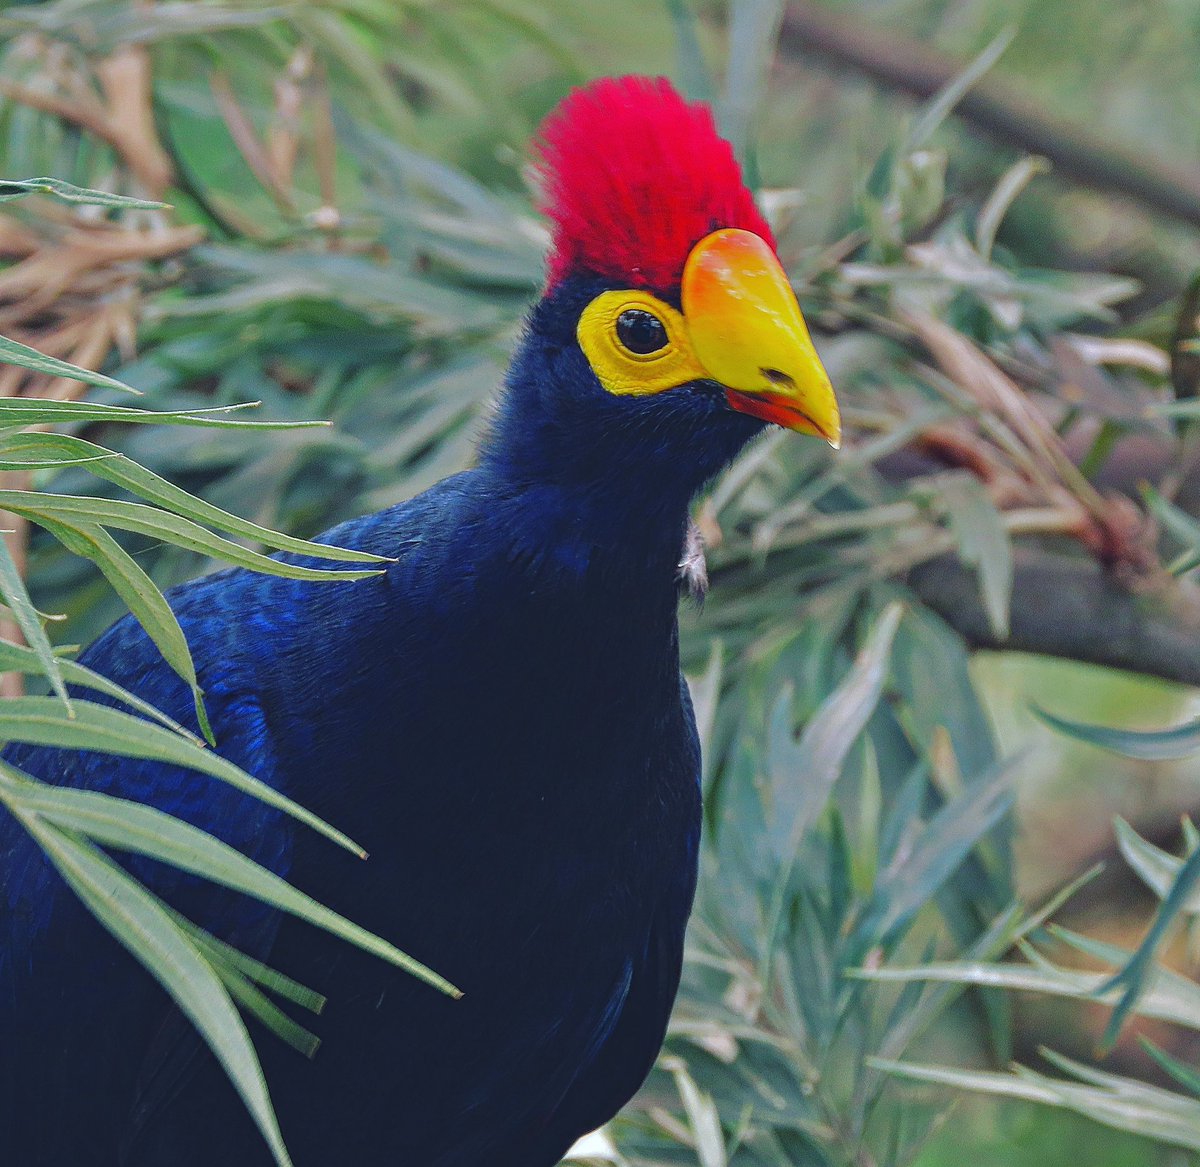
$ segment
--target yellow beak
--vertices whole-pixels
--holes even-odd
[[[770,246],[755,233],[733,228],[715,231],[696,244],[687,260],[682,279],[682,310],[695,356],[712,378],[727,388],[727,401],[733,408],[790,429],[821,436],[837,449],[841,435],[839,408],[830,381],[818,357],[788,279]]]

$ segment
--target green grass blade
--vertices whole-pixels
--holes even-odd
[[[57,465],[49,458],[57,453],[62,455],[62,465],[83,464],[90,473],[122,487],[148,502],[178,515],[279,550],[337,561],[369,563],[388,562],[385,558],[366,552],[316,543],[282,534],[240,518],[190,494],[121,454],[113,454],[86,440],[66,434],[33,432],[19,434],[0,442],[0,467],[6,466],[9,458],[16,466]]]
[[[37,663],[36,671],[47,677],[52,688],[67,710],[71,710],[71,702],[66,691],[62,667],[54,654],[47,636],[5,539],[0,534],[0,594],[13,617]]]
[[[38,373],[80,381],[90,385],[123,391],[140,395],[140,391],[115,379],[44,354],[35,349],[9,338],[0,336],[0,362],[15,365]],[[7,403],[31,407],[75,404],[67,402],[52,402],[36,398],[14,398],[0,398],[0,415],[8,424],[10,416],[20,411]]]
[[[173,921],[164,905],[115,863],[84,840],[16,811],[18,816],[67,883],[99,921],[142,963],[190,1018],[227,1073],[271,1149],[278,1167],[290,1167],[291,1162],[280,1132],[260,1064],[246,1028],[219,977],[194,944]]]
[[[202,695],[190,650],[176,616],[164,596],[147,574],[108,532],[97,526],[53,521],[47,517],[31,517],[50,533],[69,551],[94,563],[124,602],[171,667],[191,687],[196,707],[197,718],[207,739],[213,744],[204,709]]]
[[[350,570],[311,568],[283,562],[247,548],[215,534],[189,519],[144,504],[120,500],[51,494],[27,491],[0,490],[0,506],[55,531],[57,538],[59,525],[66,525],[91,537],[104,528],[113,527],[153,538],[248,569],[285,578],[318,582],[340,581],[349,582],[381,575],[381,570]],[[79,549],[76,554],[88,554]]]
[[[462,996],[454,986],[401,950],[309,897],[272,872],[209,833],[149,806],[96,792],[45,786],[0,763],[0,782],[8,785],[12,802],[66,830],[76,831],[103,845],[149,856],[250,896],[305,921],[408,972],[450,996]]]
[[[365,852],[349,838],[300,805],[210,749],[203,748],[161,726],[152,724],[139,717],[84,700],[75,701],[75,717],[69,717],[58,700],[47,697],[25,697],[0,700],[0,741],[15,741],[162,761],[207,774],[288,814],[352,853],[365,858]]]
[[[58,179],[43,177],[23,180],[0,180],[0,202],[5,202],[35,194],[47,194],[69,203],[119,209],[156,210],[169,208],[170,204],[124,196],[89,188],[82,188]]]
[[[181,724],[151,704],[86,666],[55,653],[54,659],[64,678],[68,683],[92,689],[114,698],[145,717],[156,721],[198,745],[202,740]],[[32,648],[0,640],[0,672],[17,672],[40,675],[44,672],[39,657]]]
[[[56,425],[71,422],[113,422],[159,424],[260,431],[328,428],[327,423],[319,421],[252,421],[232,420],[224,415],[260,406],[261,402],[246,402],[233,405],[170,411],[157,411],[89,402],[63,401],[38,398],[0,397],[0,426]],[[70,365],[64,374],[54,368],[45,368],[11,358],[6,347],[17,343],[0,338],[0,360],[75,379],[110,388],[131,389],[121,383]],[[30,348],[29,353],[43,361],[51,361]]]
[[[1186,758],[1200,751],[1200,718],[1176,727],[1160,730],[1122,730],[1106,726],[1072,721],[1058,717],[1036,705],[1030,705],[1031,712],[1051,728],[1071,738],[1138,760],[1159,761]]]

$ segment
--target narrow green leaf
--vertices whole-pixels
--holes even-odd
[[[219,954],[224,962],[237,970],[247,979],[315,1014],[323,1013],[327,1000],[323,995],[253,958],[205,931],[176,913],[177,922],[195,939],[203,941],[206,947]]]
[[[314,1058],[321,1043],[317,1036],[289,1016],[235,968],[225,963],[217,952],[207,945],[201,937],[191,935],[192,942],[219,978],[232,999],[246,1012],[253,1016],[272,1033],[307,1058]]]
[[[1030,705],[1031,712],[1050,727],[1069,737],[1134,759],[1154,761],[1181,759],[1200,751],[1200,718],[1177,727],[1161,730],[1122,730],[1104,726],[1071,721],[1053,715],[1036,705]]]
[[[165,906],[110,859],[82,839],[16,811],[17,816],[30,831],[58,871],[92,913],[162,985],[197,1028],[226,1071],[267,1142],[279,1167],[290,1167],[291,1161],[282,1139],[258,1058],[243,1022],[220,979],[189,938],[173,922]]]
[[[81,438],[57,433],[25,432],[0,441],[0,467],[6,458],[26,467],[35,464],[56,465],[49,461],[37,463],[36,459],[58,452],[63,456],[63,464],[84,464],[88,472],[122,487],[150,503],[181,516],[279,550],[337,561],[386,564],[387,558],[367,552],[317,543],[279,533],[242,519],[194,496],[120,454],[114,454]]]
[[[1114,1046],[1123,1025],[1154,976],[1156,954],[1200,882],[1200,849],[1183,862],[1168,893],[1161,903],[1150,930],[1129,960],[1119,972],[1097,989],[1098,996],[1118,988],[1122,990],[1120,998],[1114,1008],[1100,1042],[1100,1049],[1106,1052]]]
[[[0,534],[0,593],[37,662],[36,671],[47,677],[53,690],[70,713],[71,703],[66,690],[61,666],[54,654],[38,614],[32,603],[19,570],[8,548],[7,540]]]
[[[99,569],[141,625],[169,665],[192,689],[197,716],[203,732],[206,723],[201,693],[191,653],[177,618],[164,596],[147,574],[106,530],[91,524],[58,522],[41,516],[35,519],[69,551],[93,562]],[[204,733],[211,745],[211,729]]]
[[[262,402],[246,402],[233,405],[170,411],[155,411],[131,407],[105,405],[93,402],[64,401],[40,398],[0,397],[0,426],[55,425],[70,422],[115,422],[161,424],[258,431],[327,428],[327,423],[319,421],[280,422],[229,420],[225,415],[260,406]],[[69,366],[66,374],[51,368],[44,368],[11,358],[5,346],[16,343],[0,339],[0,360],[60,375],[67,375],[99,386],[137,391],[111,379]],[[43,361],[51,361],[30,348],[29,353]]]
[[[1048,172],[1051,168],[1049,162],[1044,158],[1037,156],[1026,156],[1015,163],[1005,172],[981,208],[975,223],[975,239],[976,249],[985,260],[990,258],[998,230],[1012,204],[1035,176]]]
[[[699,39],[696,17],[691,8],[688,0],[667,0],[667,6],[674,27],[681,85],[684,93],[693,100],[702,101],[711,105],[716,98],[716,88]]]
[[[1200,1071],[1179,1061],[1171,1056],[1149,1039],[1139,1035],[1139,1045],[1158,1063],[1161,1068],[1183,1087],[1200,1097]]]
[[[312,899],[275,874],[211,834],[152,807],[92,791],[45,786],[0,762],[0,783],[8,788],[8,801],[64,829],[77,832],[105,846],[147,855],[252,897],[306,921],[406,971],[448,995],[459,998],[462,994],[450,983],[391,944]]]
[[[1172,565],[1172,574],[1181,574],[1194,568],[1200,563],[1200,522],[1169,501],[1151,487],[1145,486],[1142,491],[1147,508],[1167,532],[1186,549],[1179,565]],[[1200,409],[1200,401],[1191,400],[1172,404],[1196,406]]]
[[[0,509],[7,509],[49,529],[68,525],[73,529],[91,536],[105,527],[112,527],[147,536],[259,572],[296,580],[349,582],[381,575],[381,570],[351,570],[312,568],[284,562],[245,547],[215,534],[189,519],[144,504],[118,500],[14,490],[0,490]]]
[[[202,740],[185,727],[149,703],[93,670],[75,661],[63,658],[60,649],[53,657],[67,683],[87,687],[112,697],[143,716],[156,721],[197,744]],[[44,672],[39,657],[33,649],[6,641],[0,640],[0,672],[12,671],[39,675]]]
[[[775,702],[768,751],[772,808],[768,837],[777,860],[784,864],[793,858],[800,840],[818,817],[826,804],[849,750],[864,728],[878,702],[886,676],[889,654],[904,608],[893,602],[880,614],[851,670],[810,719],[797,743],[792,739],[790,693]]]
[[[965,787],[961,794],[942,806],[916,838],[911,847],[878,880],[874,899],[859,927],[863,945],[883,943],[908,922],[936,893],[961,865],[971,851],[1011,807],[1014,795],[1013,785],[1022,754],[1000,761]]]
[[[286,796],[209,749],[204,749],[167,729],[127,713],[80,699],[75,702],[75,717],[68,717],[60,703],[54,698],[28,696],[0,701],[0,741],[15,741],[163,761],[210,775],[284,812],[353,853],[365,858],[365,853],[353,841]]]
[[[1122,818],[1118,816],[1114,820],[1115,833],[1121,854],[1141,879],[1161,900],[1166,898],[1185,861],[1164,851],[1143,838]],[[1181,910],[1189,914],[1200,913],[1200,894],[1194,894],[1183,906]]]
[[[35,349],[9,338],[0,336],[0,362],[15,365],[38,373],[80,381],[90,385],[123,391],[141,395],[139,391],[115,379],[44,354]],[[28,413],[46,406],[62,406],[76,403],[53,401],[36,398],[7,397],[0,400],[0,415],[6,424],[11,424],[12,415],[21,413],[23,408]]]
[[[922,109],[910,129],[906,139],[905,154],[922,148],[969,90],[992,68],[1006,50],[1018,32],[1014,25],[1001,31],[969,64],[945,85]]]
[[[867,1063],[884,1072],[911,1080],[987,1093],[996,1096],[1015,1098],[1071,1109],[1110,1127],[1130,1131],[1158,1141],[1200,1150],[1200,1105],[1158,1088],[1143,1085],[1136,1095],[1094,1086],[1080,1086],[1044,1076],[1020,1067],[1012,1074],[989,1071],[972,1071],[943,1066],[913,1064],[869,1058]]]
[[[783,10],[782,0],[733,0],[727,21],[729,48],[723,99],[720,104],[720,129],[745,167],[748,185],[754,190],[758,185],[757,167],[755,163],[751,132],[766,90],[766,85]]]
[[[991,630],[999,640],[1008,639],[1009,615],[1014,570],[1011,540],[1000,514],[983,484],[975,476],[968,474],[948,474],[937,478],[932,486],[938,502],[944,510],[961,562],[977,569],[981,594]]]
[[[169,209],[169,204],[114,194],[99,190],[79,187],[58,179],[42,177],[24,180],[0,180],[0,202],[5,202],[35,194],[48,194],[66,202],[85,205],[96,205],[109,208],[150,210]]]
[[[1051,965],[997,964],[969,961],[930,963],[906,968],[862,969],[853,971],[850,975],[869,980],[902,983],[915,979],[934,982],[975,985],[1041,993],[1073,999],[1100,999],[1106,1003],[1114,1003],[1118,995],[1107,974],[1062,969]],[[1163,976],[1161,970],[1155,970],[1147,978],[1145,991],[1135,1003],[1133,1011],[1140,1015],[1173,1022],[1194,1029],[1200,1029],[1200,986],[1183,978]]]

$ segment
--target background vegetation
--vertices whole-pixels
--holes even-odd
[[[54,0],[0,12],[0,176],[48,176],[143,202],[0,185],[0,334],[140,389],[136,406],[112,382],[84,385],[11,345],[0,354],[0,470],[12,563],[0,562],[9,642],[0,734],[151,749],[144,710],[109,724],[78,698],[73,715],[36,680],[85,682],[62,653],[132,605],[186,677],[189,664],[154,589],[403,498],[465,464],[525,307],[538,290],[545,233],[532,211],[526,145],[539,119],[576,81],[605,72],[665,72],[716,107],[761,192],[844,408],[851,437],[840,454],[779,434],[749,450],[699,508],[713,588],[703,609],[685,613],[685,654],[706,741],[708,844],[685,981],[668,1048],[641,1097],[579,1158],[660,1165],[895,1164],[1187,1164],[1200,1150],[1193,944],[1200,864],[1187,814],[1199,799],[1192,685],[1200,683],[1200,494],[1195,480],[1200,173],[1195,166],[1198,20],[1191,6],[973,0],[829,4],[361,0],[281,4]],[[313,1039],[274,999],[315,1006],[316,994],[243,962],[130,888],[160,945],[139,952],[154,968],[183,951],[192,981],[177,985],[285,1160],[266,1096],[253,1090],[253,1041]],[[403,966],[404,956],[201,840],[121,806],[78,805],[5,771],[0,794],[87,890],[115,851],[149,848],[300,911]],[[213,772],[212,754],[163,725],[152,744]],[[253,400],[276,427],[217,410]],[[242,1030],[232,1000],[259,1019]]]

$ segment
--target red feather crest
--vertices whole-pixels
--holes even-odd
[[[624,77],[601,79],[571,93],[545,121],[539,146],[543,210],[553,222],[553,244],[548,263],[548,287],[552,287],[572,271],[583,270],[626,281],[628,285],[664,291],[678,286],[687,256],[696,242],[716,229],[734,227],[754,231],[774,247],[773,235],[746,188],[731,146],[718,134],[708,107],[686,102],[665,78]]]

